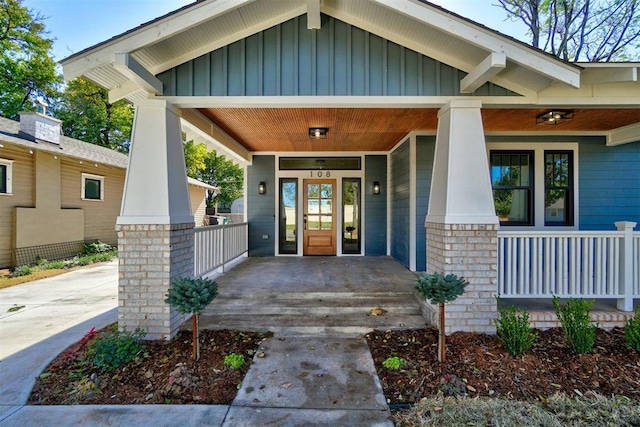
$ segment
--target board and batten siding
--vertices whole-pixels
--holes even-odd
[[[410,188],[410,142],[408,138],[395,150],[390,154],[390,180],[389,187],[391,211],[391,226],[390,231],[391,251],[390,255],[407,267],[410,267],[410,199],[411,195]]]
[[[247,189],[246,191],[248,208],[248,239],[249,245],[248,256],[275,256],[274,244],[276,223],[275,218],[275,197],[278,186],[275,180],[275,155],[254,155],[252,164],[247,167],[246,180]],[[257,190],[260,181],[266,182],[266,194],[260,195]]]
[[[426,271],[426,234],[425,221],[427,213],[430,194],[435,148],[436,136],[416,136],[416,223],[416,271]]]
[[[363,183],[364,188],[363,191],[365,199],[365,223],[364,227],[365,237],[365,256],[382,256],[387,255],[387,199],[389,192],[387,181],[387,155],[367,155],[365,158],[365,179]],[[373,182],[379,182],[381,189],[380,194],[376,195],[373,194]]]
[[[12,195],[4,194],[0,195],[0,268],[4,268],[13,266],[14,233],[14,211],[15,207],[34,207],[35,200],[34,189],[34,156],[30,154],[28,150],[20,148],[15,148],[7,143],[3,143],[4,147],[0,151],[0,159],[13,160],[12,173]]]
[[[517,96],[515,93],[488,82],[472,94],[460,94],[460,81],[466,73],[327,15],[322,15],[322,29],[308,30],[305,14],[235,42],[158,74],[157,78],[163,82],[163,96],[410,96]]]
[[[84,213],[84,240],[96,240],[113,245],[117,245],[117,235],[115,228],[117,218],[120,213],[126,171],[123,169],[101,165],[97,167],[90,163],[85,162],[81,165],[79,160],[64,158],[61,161],[61,208],[66,209],[82,209]],[[82,184],[82,173],[96,175],[104,177],[104,200],[82,200],[81,192]]]
[[[523,150],[532,149],[539,143],[578,142],[578,148],[578,225],[580,230],[615,230],[614,221],[633,221],[638,223],[636,230],[640,229],[640,141],[616,146],[606,146],[606,139],[602,136],[569,136],[565,135],[551,136],[486,136],[487,143],[496,142],[507,142],[520,144]]]

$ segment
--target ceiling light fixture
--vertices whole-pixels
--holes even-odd
[[[328,128],[324,127],[317,127],[313,128],[309,128],[309,137],[312,139],[326,139],[328,130]]]
[[[557,110],[552,110],[539,115],[536,118],[536,124],[556,125],[572,119],[573,119],[573,111]]]

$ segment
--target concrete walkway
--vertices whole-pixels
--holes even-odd
[[[0,290],[0,426],[48,426],[71,425],[96,426],[262,426],[266,425],[281,426],[316,425],[321,426],[393,426],[388,419],[389,411],[366,343],[362,338],[308,337],[276,336],[263,343],[264,358],[256,357],[234,402],[230,405],[116,405],[28,406],[26,402],[37,377],[52,359],[66,348],[77,341],[93,327],[100,328],[117,321],[117,261],[108,264],[79,270],[62,275]],[[25,306],[16,311],[8,312],[9,308]]]

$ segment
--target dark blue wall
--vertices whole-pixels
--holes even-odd
[[[391,227],[390,231],[391,241],[391,255],[402,264],[409,267],[410,261],[410,249],[409,245],[410,221],[410,144],[408,139],[391,154],[390,167],[390,176],[391,180],[389,185],[391,213]]]
[[[365,255],[370,256],[383,256],[387,254],[387,199],[389,192],[387,181],[387,155],[369,155],[365,157],[365,179],[364,184],[365,204]],[[378,181],[381,187],[381,191],[379,195],[373,195],[373,181]]]
[[[275,232],[275,197],[277,189],[275,178],[275,156],[271,155],[257,156],[254,155],[252,164],[247,167],[247,196],[249,256],[275,256],[274,246]],[[267,189],[266,194],[262,195],[258,194],[258,186],[260,181],[265,181]],[[265,235],[269,238],[263,239]]]
[[[426,234],[425,223],[428,207],[435,149],[436,136],[418,136],[416,143],[416,192],[417,196],[416,205],[416,271],[426,271]]]
[[[156,75],[164,84],[163,94],[167,96],[244,96],[347,95],[464,96],[509,96],[517,94],[490,83],[485,84],[473,94],[460,94],[459,83],[465,73],[370,33],[326,15],[322,15],[322,29],[308,31],[305,14],[199,57]]]

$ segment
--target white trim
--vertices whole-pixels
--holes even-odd
[[[614,146],[621,145],[633,142],[640,141],[640,122],[634,124],[618,128],[612,130],[607,133],[607,137],[606,146]]]
[[[105,180],[104,176],[97,175],[86,173],[82,173],[81,190],[81,200],[88,201],[104,201],[104,182]],[[85,195],[85,187],[87,179],[95,180],[100,182],[100,199],[86,198]]]
[[[525,150],[534,152],[534,210],[533,226],[504,226],[503,230],[514,231],[543,231],[556,230],[560,231],[575,230],[579,230],[579,173],[578,169],[579,161],[579,146],[578,142],[570,143],[505,142],[507,143],[487,143],[487,162],[490,162],[490,150]],[[544,151],[573,151],[573,216],[573,226],[545,226],[544,209],[545,176]]]
[[[409,267],[410,271],[416,271],[416,252],[417,248],[416,241],[416,233],[417,227],[416,223],[417,205],[417,144],[416,146],[417,139],[414,133],[410,135],[409,142],[409,181],[410,185],[409,214]]]
[[[490,80],[506,67],[506,55],[502,52],[493,52],[488,56],[466,76],[460,81],[460,91],[463,93],[472,93]]]
[[[311,30],[314,29],[321,29],[321,21],[320,4],[320,0],[307,0],[307,12],[306,10],[307,18],[307,29]]]
[[[9,196],[13,195],[12,188],[12,184],[13,164],[14,160],[5,159],[0,157],[0,165],[6,166],[6,193],[0,193],[0,196]]]
[[[129,80],[134,82],[145,91],[151,94],[158,95],[162,94],[163,90],[163,83],[158,79],[128,53],[114,53],[114,68]]]

